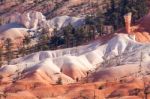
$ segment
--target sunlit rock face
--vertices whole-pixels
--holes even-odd
[[[23,25],[25,28],[33,30],[43,29],[46,30],[49,35],[49,36],[53,36],[53,33],[54,29],[60,30],[60,29],[69,25],[70,24],[75,28],[82,26],[85,22],[84,23],[84,18],[82,17],[78,17],[62,16],[54,17],[54,18],[50,20],[46,20],[46,18],[41,12],[33,11],[28,11],[30,12],[26,12],[22,14],[17,12],[13,14],[10,18],[10,23],[17,23]]]
[[[49,26],[47,22],[46,18],[41,12],[33,11],[29,11],[31,12],[26,12],[22,14],[21,14],[17,12],[13,15],[11,16],[10,21],[11,22],[15,22],[23,25],[28,29],[35,29],[43,27],[45,28],[49,28]]]

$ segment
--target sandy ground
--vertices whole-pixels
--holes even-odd
[[[122,80],[117,82],[116,80],[115,82],[113,81],[109,82],[107,81],[92,83],[81,83],[62,85],[47,85],[37,81],[32,81],[32,79],[27,81],[27,80],[25,81],[21,80],[11,84],[6,87],[4,93],[1,93],[3,98],[3,94],[6,98],[5,99],[47,99],[89,99],[105,99],[106,97],[109,99],[143,99],[144,96],[145,98],[145,94],[143,92],[144,88],[143,87],[143,81],[139,79],[128,78],[126,79],[122,79]],[[0,90],[2,87],[2,86],[6,84],[2,84],[1,85]],[[147,78],[146,77],[147,83],[149,78]],[[135,90],[140,90],[138,91],[134,93]],[[147,96],[150,98],[150,95]]]

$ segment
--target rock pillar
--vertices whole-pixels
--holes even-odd
[[[131,23],[132,17],[132,13],[126,13],[128,14],[124,15],[125,23],[125,28],[127,33],[130,34],[131,34]]]

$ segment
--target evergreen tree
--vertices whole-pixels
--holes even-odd
[[[3,20],[0,16],[0,26],[3,25]]]
[[[6,52],[6,56],[8,65],[9,65],[11,60],[13,57],[13,53],[12,48],[13,44],[11,39],[9,38],[8,37],[5,41]]]
[[[105,16],[99,11],[97,12],[97,16],[95,20],[96,22],[96,27],[98,34],[99,32],[101,36],[103,33],[103,28],[105,20]]]
[[[74,33],[75,35],[75,31],[72,25],[70,23],[68,26],[64,27],[63,31],[65,40],[66,47],[70,47],[70,43],[71,45],[73,38]]]
[[[115,0],[111,0],[111,11],[114,12],[115,10]]]
[[[146,0],[137,0],[136,5],[136,7],[138,11],[139,18],[143,17],[144,15],[148,13],[148,9]]]
[[[90,25],[94,24],[93,23],[93,16],[91,16],[87,15],[85,19],[85,24]]]
[[[62,79],[63,78],[59,77],[57,82],[55,83],[61,85],[63,84]]]
[[[127,0],[121,0],[120,5],[120,10],[121,16],[124,16],[127,12],[128,14],[127,10],[128,8],[127,4],[128,6],[129,1]]]
[[[75,35],[76,41],[76,45],[79,45],[83,43],[84,39],[84,27],[83,26],[78,28],[77,27]]]
[[[3,49],[4,48],[0,47],[0,68],[3,64],[3,59],[2,61],[3,55]]]
[[[48,50],[49,48],[48,44],[49,40],[49,38],[47,34],[41,34],[39,38],[39,41],[38,41],[40,48],[40,50]]]
[[[30,45],[31,39],[28,35],[25,35],[24,39],[23,40],[23,46],[27,45],[26,46],[28,47],[29,43]]]
[[[19,49],[18,52],[21,56],[24,56],[26,54],[26,50],[25,47],[23,47]]]
[[[48,41],[49,39],[48,35],[46,34],[41,34],[39,38],[39,42],[43,42],[43,43]]]
[[[51,36],[50,44],[53,46],[50,46],[54,49],[58,49],[56,48],[60,45],[60,41],[61,41],[60,37],[57,37],[55,34],[52,38]]]
[[[112,23],[113,22],[114,29],[117,30],[119,26],[118,27],[119,23],[119,18],[117,17],[119,17],[118,13],[114,12],[112,15],[112,21],[113,19]]]
[[[111,0],[111,9],[108,9],[106,13],[105,14],[105,24],[108,25],[113,25],[115,30],[124,26],[124,15],[130,12],[132,12],[132,22],[137,22],[135,21],[142,17],[146,14],[147,14],[148,10],[148,9],[147,5],[146,0],[120,0],[120,3],[119,1],[117,5],[115,2],[115,0]]]

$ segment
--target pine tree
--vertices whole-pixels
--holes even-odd
[[[18,51],[19,55],[20,53],[22,57],[23,56],[26,54],[26,50],[25,47],[23,47],[19,49]]]
[[[67,47],[70,47],[71,42],[72,43],[74,32],[73,34],[74,30],[72,29],[74,29],[72,25],[69,23],[68,26],[66,26],[63,30],[65,41]]]
[[[60,85],[62,85],[63,84],[62,79],[63,78],[59,77],[57,82],[56,83]]]
[[[148,13],[148,9],[146,0],[137,0],[137,4],[136,5],[138,12],[139,18],[143,17],[144,15]]]
[[[84,35],[83,36],[84,31],[83,27],[79,27],[76,31],[76,32],[75,36],[77,40],[75,41],[77,41],[76,44],[79,45],[82,43],[83,43]]]
[[[4,24],[4,18],[0,17],[0,26]]]
[[[29,36],[27,35],[26,34],[23,40],[23,44],[27,46],[28,48],[29,43],[30,45],[31,40]]]
[[[1,17],[0,18],[0,26],[3,25],[3,21]]]
[[[115,10],[115,0],[111,0],[111,11],[114,12]]]
[[[3,64],[3,59],[2,61],[3,55],[3,49],[4,48],[0,47],[0,68]]]
[[[5,41],[5,45],[7,53],[6,51],[7,62],[9,66],[11,60],[13,57],[12,47],[13,45],[12,40],[9,38],[8,37]]]
[[[96,27],[98,34],[99,32],[101,36],[103,33],[103,28],[105,20],[105,16],[99,11],[98,10],[97,15],[95,20],[96,22]]]

